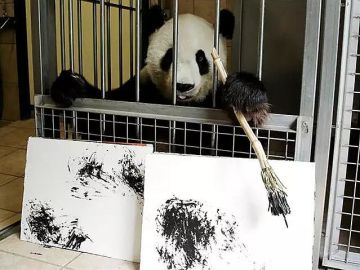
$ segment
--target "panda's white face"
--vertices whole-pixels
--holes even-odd
[[[214,29],[212,25],[205,20],[192,14],[184,14],[179,16],[178,33],[178,47],[177,90],[177,101],[180,103],[192,101],[197,102],[203,101],[212,90],[213,67],[211,53],[214,42]],[[172,61],[173,53],[173,20],[171,19],[164,24],[160,29],[151,36],[148,49],[146,63],[146,70],[151,80],[161,92],[166,99],[171,100],[173,95],[172,84],[172,75],[173,65]],[[223,62],[226,66],[226,58],[225,41],[221,36],[220,41],[220,47],[219,52]]]

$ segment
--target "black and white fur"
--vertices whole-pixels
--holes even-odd
[[[176,89],[177,105],[203,106],[210,107],[212,99],[213,77],[213,67],[211,53],[213,47],[214,33],[213,25],[201,18],[191,14],[181,14],[178,19],[179,23],[178,48],[178,63]],[[154,6],[144,15],[143,26],[143,48],[147,48],[145,62],[140,74],[140,101],[145,102],[169,104],[172,98],[173,19],[166,21],[164,13],[159,6]],[[218,92],[217,98],[222,107],[233,106],[244,113],[257,124],[262,124],[266,117],[268,110],[266,91],[263,85],[255,76],[245,73],[235,73],[230,75],[227,82]],[[51,87],[51,95],[53,100],[61,106],[69,107],[76,98],[101,98],[101,91],[87,82],[83,76],[70,71],[63,71]],[[220,16],[220,41],[219,54],[226,67],[226,39],[232,39],[234,24],[234,16],[228,10],[222,10]],[[121,87],[107,92],[105,98],[114,100],[135,101],[135,78],[132,78]]]

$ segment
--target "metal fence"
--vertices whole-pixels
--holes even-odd
[[[324,261],[324,266],[340,269],[360,269],[360,192],[359,185],[360,131],[359,114],[360,110],[359,87],[359,74],[358,57],[360,56],[358,39],[360,35],[360,0],[346,0],[341,11],[339,4],[333,3],[328,11],[333,16],[328,18],[334,27],[332,39],[336,40],[340,30],[344,34],[340,37],[341,59],[339,66],[339,85],[338,96],[335,95],[335,91],[329,92],[320,109],[331,111],[334,105],[334,98],[337,98],[336,113],[334,124],[334,146],[331,147],[330,140],[324,145],[318,147],[318,157],[323,150],[325,157],[318,166],[321,175],[325,179],[329,170],[328,176],[331,181],[325,240]],[[326,50],[329,52],[333,49],[333,54],[329,61],[333,61],[332,67],[336,67],[336,48]],[[331,125],[332,119],[331,114],[323,119]],[[334,90],[334,76],[328,86]],[[329,150],[332,155],[332,160],[326,154]],[[329,74],[335,74],[334,70]],[[326,91],[324,87],[324,98]]]
[[[35,88],[37,92],[35,99],[35,111],[37,135],[44,137],[107,142],[152,143],[157,151],[173,152],[191,154],[239,157],[255,157],[247,138],[239,126],[225,111],[212,108],[199,108],[176,106],[176,97],[170,105],[139,103],[139,97],[141,58],[141,15],[147,1],[120,0],[114,1],[96,0],[92,1],[84,0],[32,0],[32,24]],[[300,109],[299,115],[288,115],[272,114],[263,128],[254,128],[255,133],[263,144],[268,157],[276,159],[306,161],[310,161],[312,144],[318,57],[320,36],[321,0],[307,0],[302,82]],[[69,68],[83,74],[86,68],[83,50],[92,43],[92,54],[90,66],[94,84],[100,87],[104,96],[114,83],[122,84],[129,77],[136,76],[136,99],[132,102],[113,101],[102,99],[83,99],[75,101],[72,107],[67,109],[59,108],[46,93],[61,69]],[[266,28],[266,9],[267,1],[261,0],[259,4],[260,11],[258,46],[259,50],[258,74],[261,75],[263,54],[263,35]],[[84,11],[90,2],[92,6],[92,35],[87,34],[83,27]],[[220,0],[209,1],[216,10],[214,45],[217,49],[219,42],[219,24]],[[173,0],[174,29],[173,34],[174,48],[176,52],[177,36],[178,0]],[[314,252],[315,262],[319,255],[321,219],[316,216],[317,234]],[[112,36],[114,10],[116,12],[117,26],[119,38],[115,41]],[[116,60],[112,54],[114,41],[118,50]],[[176,53],[174,53],[174,63],[173,78],[176,78]],[[214,88],[217,84],[217,79],[214,75]],[[235,40],[234,44],[239,45],[240,40]],[[174,89],[177,81],[172,80]],[[242,5],[242,1],[236,1],[238,5]],[[124,53],[125,45],[129,51]],[[124,23],[128,27],[125,32]]]

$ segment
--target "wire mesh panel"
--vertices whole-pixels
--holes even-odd
[[[339,93],[336,124],[336,130],[332,174],[331,193],[329,201],[329,206],[324,259],[324,265],[341,269],[360,269],[360,187],[359,183],[360,179],[359,171],[360,167],[360,124],[359,120],[360,106],[360,97],[359,87],[360,87],[358,59],[360,54],[359,47],[360,0],[345,1],[344,31]]]
[[[100,102],[86,99],[78,102],[70,109],[58,108],[48,96],[37,96],[35,101],[36,107],[37,135],[43,137],[108,142],[139,143],[143,144],[150,143],[155,146],[156,151],[165,152],[172,152],[188,154],[254,158],[255,154],[246,136],[240,127],[235,125],[224,111],[213,109],[177,107],[151,104],[118,102],[104,100]],[[296,141],[297,135],[296,124],[300,117],[292,116],[272,115],[271,119],[265,127],[253,129],[262,143],[268,157],[275,159],[290,160],[295,160]],[[215,136],[215,144],[212,143]]]

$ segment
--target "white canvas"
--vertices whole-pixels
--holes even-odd
[[[81,251],[136,262],[140,259],[140,246],[143,199],[144,160],[146,155],[153,152],[153,146],[137,146],[61,140],[53,140],[37,138],[30,138],[28,143],[21,228],[21,239],[36,243]]]
[[[152,154],[147,157],[146,162],[145,202],[143,220],[141,264],[141,270],[155,269],[160,270],[196,270],[240,270],[303,270],[312,269],[315,175],[314,164],[308,163],[281,161],[270,161],[274,169],[287,188],[288,200],[292,213],[286,217],[290,228],[286,228],[284,220],[281,216],[272,216],[268,209],[268,198],[260,174],[259,162],[254,159],[243,159],[189,156],[162,154]]]

